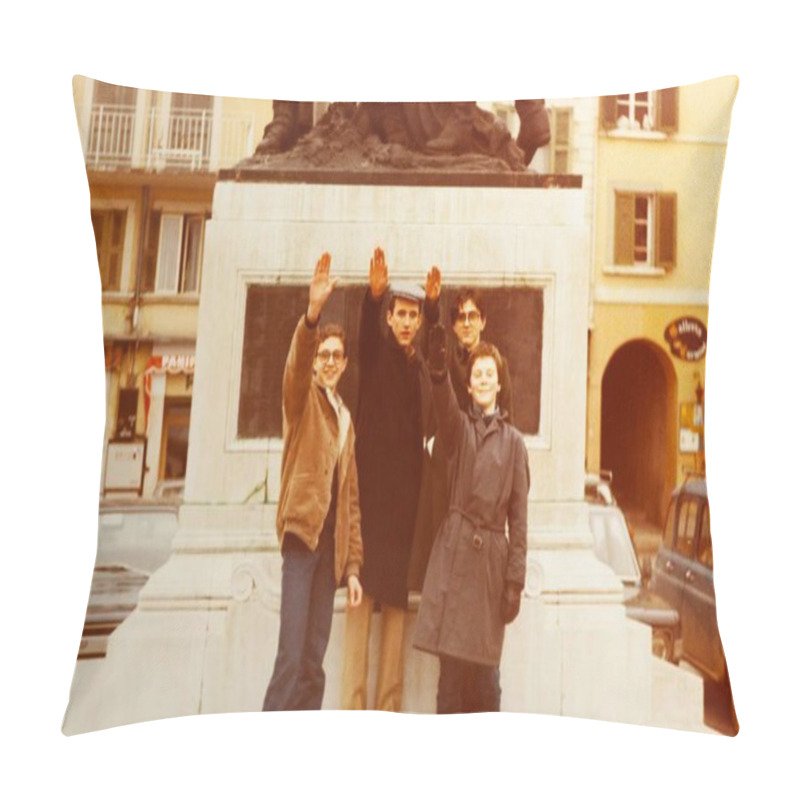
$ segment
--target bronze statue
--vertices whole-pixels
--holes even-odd
[[[326,158],[333,158],[347,148],[358,150],[356,157],[395,167],[451,167],[458,164],[491,165],[497,161],[502,168],[521,171],[530,163],[538,147],[546,145],[550,138],[549,122],[543,100],[515,100],[515,107],[520,118],[520,131],[515,142],[504,124],[493,114],[479,107],[476,102],[449,102],[333,103],[316,125],[312,126],[312,102],[273,101],[274,119],[265,127],[263,139],[256,148],[256,158],[290,153],[300,146],[295,158],[316,165]],[[372,136],[383,149],[370,141]]]

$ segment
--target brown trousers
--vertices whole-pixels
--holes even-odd
[[[367,706],[367,693],[369,669],[369,649],[371,624],[375,602],[373,598],[365,594],[360,605],[355,608],[347,608],[345,620],[344,659],[341,706],[345,710],[364,710]],[[406,609],[383,605],[382,610],[382,626],[379,653],[375,709],[396,712],[401,712],[403,680],[403,649]]]

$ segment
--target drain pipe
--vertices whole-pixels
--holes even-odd
[[[131,332],[134,336],[134,350],[129,365],[127,385],[131,386],[134,380],[135,363],[140,340],[139,333],[139,319],[142,289],[142,281],[145,256],[145,248],[149,237],[150,215],[150,186],[144,185],[141,192],[141,222],[139,232],[139,238],[136,263],[136,279],[134,296],[131,302],[131,312],[129,320]]]

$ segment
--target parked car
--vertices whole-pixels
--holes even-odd
[[[661,544],[654,560],[650,589],[679,612],[681,619],[681,637],[677,655],[691,664],[707,678],[718,683],[727,681],[727,668],[717,623],[715,594],[713,580],[713,556],[711,540],[709,507],[705,479],[691,479],[673,492],[670,503]]]
[[[662,598],[650,591],[643,576],[631,531],[623,512],[614,499],[610,487],[611,476],[608,472],[598,475],[587,475],[585,495],[590,505],[589,514],[590,527],[594,540],[594,552],[598,559],[609,566],[622,583],[625,608],[628,617],[649,626],[652,630],[652,648],[654,655],[675,662],[677,658],[675,645],[680,638],[680,616],[677,610]]]
[[[176,503],[156,500],[152,502],[105,502],[99,509],[98,548],[87,611],[78,654],[79,659],[105,657],[109,636],[136,607],[140,590],[153,572],[167,561],[178,525],[178,512]]]

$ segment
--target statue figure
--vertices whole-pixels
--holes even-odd
[[[397,162],[397,147],[420,156],[479,156],[499,160],[512,170],[521,171],[530,163],[537,149],[550,141],[549,122],[543,100],[515,100],[515,107],[520,119],[520,131],[515,142],[504,124],[490,112],[480,108],[476,102],[394,102],[334,103],[316,125],[312,127],[312,102],[273,101],[274,118],[265,128],[263,137],[256,149],[256,157],[290,152],[307,133],[329,141],[341,136],[344,128],[352,128],[364,142],[374,136],[384,145],[395,146],[393,161]],[[417,158],[412,165],[421,166]]]

